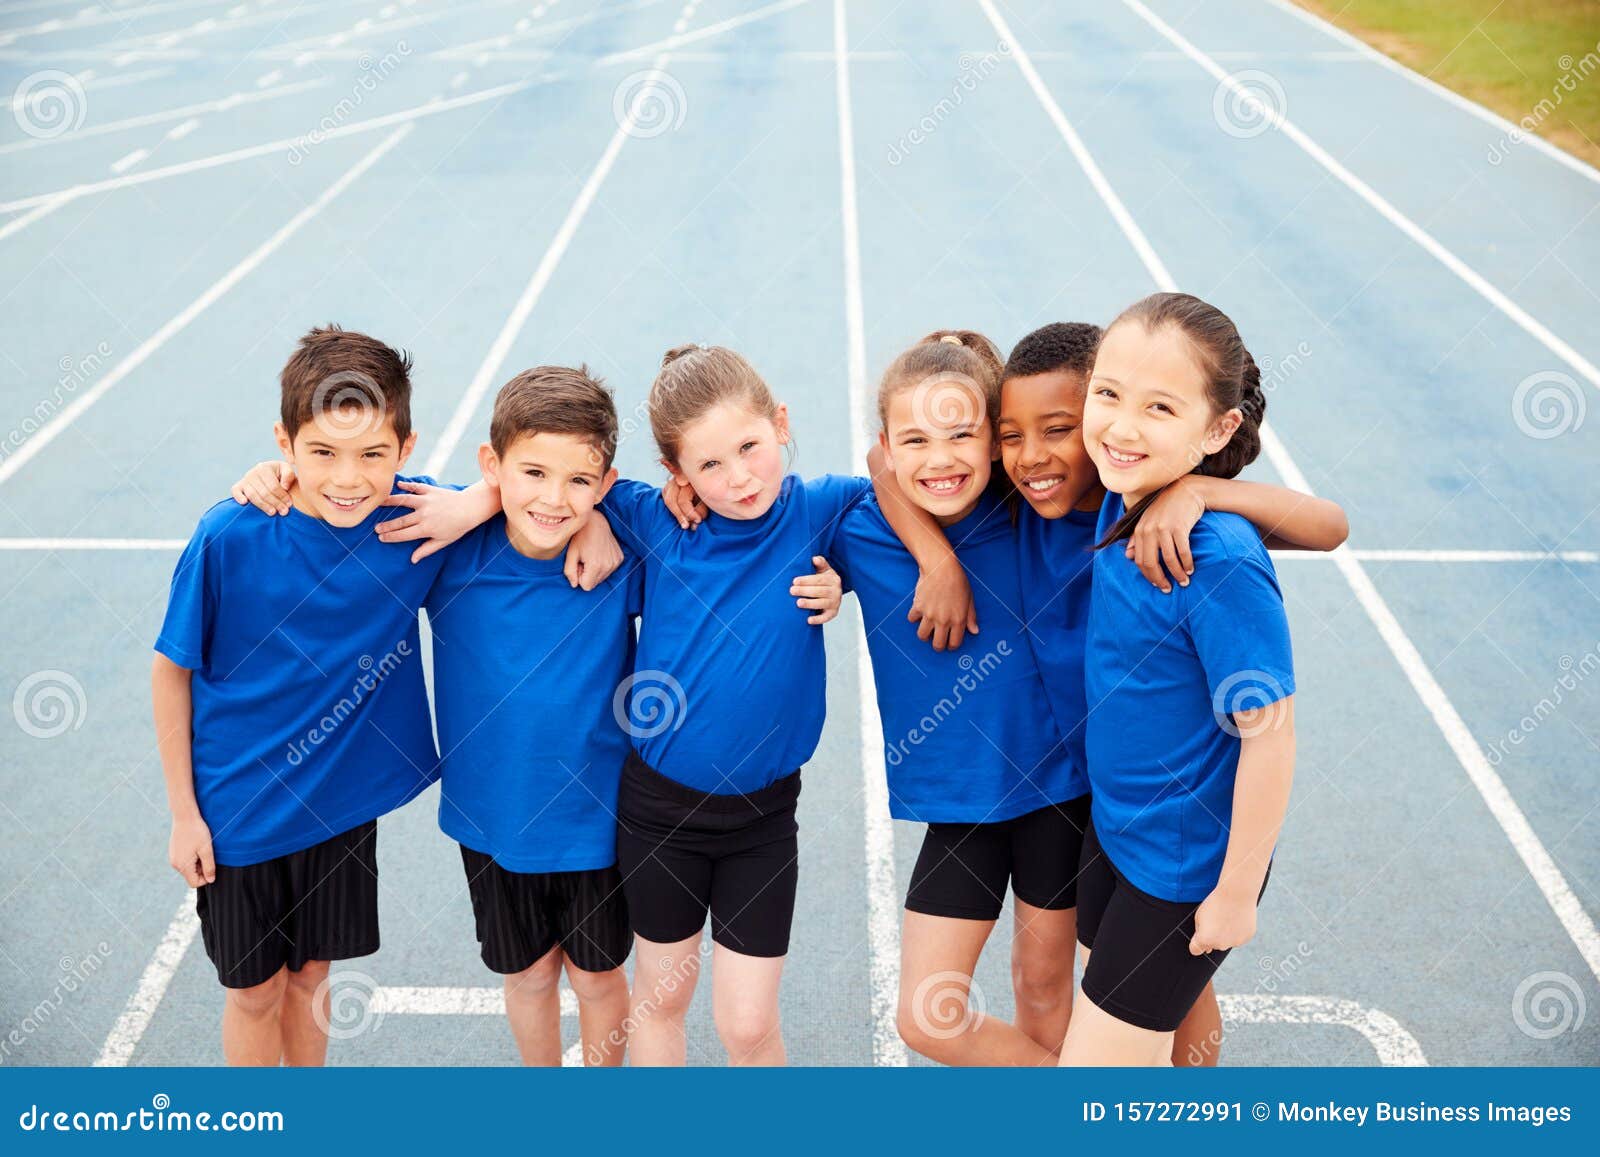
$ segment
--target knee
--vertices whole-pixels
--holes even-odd
[[[967,1031],[970,1011],[963,996],[959,1008],[953,1008],[947,1000],[939,1007],[937,1022],[912,1004],[902,1003],[897,1012],[897,1031],[908,1048],[922,1056],[941,1063],[953,1064],[960,1051],[960,1039]]]
[[[1012,971],[1013,990],[1017,1006],[1037,1014],[1049,1014],[1071,1004],[1073,977],[1070,962],[1020,959],[1013,962]]]
[[[508,998],[530,999],[546,996],[557,988],[562,970],[562,956],[558,950],[553,950],[521,972],[506,975],[505,986]]]
[[[625,975],[620,967],[606,971],[590,972],[573,966],[567,969],[568,981],[579,1001],[602,1000],[621,994],[626,994],[627,988]]]
[[[281,969],[268,980],[260,984],[246,988],[227,989],[227,1002],[248,1017],[260,1017],[276,1013],[280,1007],[287,984],[287,969]]]
[[[290,993],[298,999],[309,1000],[313,998],[317,991],[328,979],[330,971],[330,963],[326,961],[311,961],[303,965],[300,969],[287,972],[286,984]]]
[[[730,1056],[737,1058],[749,1055],[757,1051],[778,1034],[780,1023],[777,1009],[764,1007],[751,1003],[736,1003],[730,1007],[716,1010],[715,1019],[719,1037]]]

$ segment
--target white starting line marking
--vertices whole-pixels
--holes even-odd
[[[147,1029],[176,971],[199,929],[199,921],[195,908],[196,891],[188,888],[162,940],[152,955],[133,994],[106,1039],[94,1065],[98,1067],[122,1067],[128,1064],[137,1045]]]
[[[1359,1032],[1371,1045],[1381,1065],[1391,1067],[1425,1067],[1428,1062],[1418,1042],[1397,1020],[1385,1012],[1348,1000],[1322,996],[1295,996],[1248,994],[1219,994],[1218,999],[1224,1024],[1318,1024],[1339,1026]]]

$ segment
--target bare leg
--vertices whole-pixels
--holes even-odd
[[[240,989],[226,989],[222,1024],[223,1049],[228,1064],[238,1066],[277,1066],[282,1058],[283,1047],[281,1013],[284,992],[287,985],[287,969],[281,969],[261,985]]]
[[[506,975],[504,979],[506,1010],[512,1033],[524,1064],[530,1066],[559,1067],[562,1054],[560,1027],[559,984],[563,956],[557,945],[522,972]]]
[[[1213,984],[1209,982],[1175,1033],[1172,1062],[1175,1067],[1215,1067],[1219,1062],[1223,1031],[1220,1010]]]
[[[686,1063],[687,1045],[685,1018],[692,999],[701,965],[699,949],[701,933],[674,944],[660,944],[636,936],[634,983],[628,1025],[633,1062],[637,1066],[682,1066]]]
[[[946,1065],[1040,1065],[1053,1063],[1055,1054],[1009,1023],[972,1010],[969,994],[972,972],[995,921],[948,918],[906,911],[902,941],[901,985],[897,1021],[900,1034],[910,1049]]]
[[[1119,1066],[1157,1067],[1170,1065],[1174,1033],[1153,1031],[1127,1024],[1101,1009],[1079,991],[1061,1056],[1061,1066]]]
[[[1012,948],[1012,977],[1016,1008],[1016,1027],[1053,1054],[1058,1053],[1065,1037],[1072,1008],[1076,938],[1076,909],[1056,910],[1040,909],[1014,898],[1014,926]]]
[[[328,1045],[327,1027],[329,1023],[329,986],[330,963],[326,961],[308,961],[297,971],[288,971],[286,987],[282,1003],[281,1022],[284,1063],[291,1066],[319,1067],[325,1065]]]
[[[758,957],[741,954],[720,944],[713,944],[713,1004],[716,1027],[733,1066],[781,1066],[787,1064],[779,1011],[779,989],[785,957]]]
[[[630,1005],[627,977],[621,967],[601,972],[584,971],[569,958],[566,962],[566,973],[577,1000],[585,1066],[617,1067],[622,1064],[627,1044],[626,1023]]]

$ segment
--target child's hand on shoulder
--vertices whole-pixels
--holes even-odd
[[[677,478],[669,478],[663,485],[661,490],[663,501],[674,518],[678,520],[682,529],[693,530],[705,519],[706,509],[689,483]]]
[[[791,585],[790,594],[795,597],[798,608],[817,612],[808,617],[807,622],[812,625],[822,625],[836,617],[841,607],[843,594],[841,577],[822,556],[813,556],[814,574],[796,576]]]
[[[570,586],[592,591],[603,582],[621,566],[624,556],[620,545],[606,518],[597,511],[591,513],[586,522],[572,537],[566,549],[563,572]]]
[[[403,492],[389,495],[380,505],[409,507],[410,513],[378,523],[375,531],[384,543],[397,543],[423,540],[423,544],[412,553],[411,561],[415,563],[450,545],[484,521],[481,498],[468,491],[398,479],[397,484]]]
[[[1190,475],[1179,479],[1164,488],[1145,511],[1126,546],[1125,555],[1134,561],[1145,578],[1164,593],[1171,593],[1173,578],[1181,586],[1187,586],[1194,569],[1189,540],[1190,533],[1208,507],[1203,492],[1204,481],[1198,476]]]
[[[264,461],[251,468],[230,490],[231,497],[240,505],[253,505],[267,515],[283,515],[288,513],[292,505],[289,490],[296,480],[293,465],[284,461]]]
[[[1219,886],[1199,905],[1194,918],[1194,933],[1189,948],[1192,955],[1201,955],[1211,951],[1233,949],[1249,941],[1255,935],[1257,919],[1257,895]]]
[[[173,818],[169,843],[169,863],[183,877],[190,887],[196,888],[215,881],[216,873],[211,834],[205,821],[197,814],[189,818]]]
[[[930,642],[936,651],[959,649],[966,633],[979,634],[979,627],[969,581],[963,566],[952,563],[921,573],[915,588],[912,605],[907,617],[910,622],[919,624],[917,632],[919,639]]]

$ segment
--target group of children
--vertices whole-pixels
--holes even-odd
[[[879,437],[863,478],[787,474],[788,412],[745,358],[721,346],[669,350],[649,394],[650,424],[669,478],[661,488],[616,478],[617,417],[609,391],[583,368],[541,367],[516,375],[498,394],[477,482],[457,488],[399,474],[413,448],[408,360],[376,339],[330,327],[305,336],[283,370],[278,462],[258,465],[205,517],[178,563],[152,674],[156,725],[173,818],[170,862],[195,888],[205,947],[225,988],[223,1047],[230,1063],[319,1064],[326,1054],[329,962],[377,950],[376,819],[440,780],[439,827],[460,845],[483,962],[504,977],[508,1021],[525,1063],[560,1063],[559,977],[575,990],[586,1063],[682,1064],[708,912],[715,1026],[733,1064],[783,1064],[778,995],[800,873],[796,801],[825,716],[823,631],[848,589],[858,596],[874,671],[892,816],[927,826],[905,905],[898,1026],[910,1048],[948,1064],[1215,1064],[1222,1035],[1210,978],[1229,950],[1250,939],[1293,775],[1293,677],[1287,622],[1267,546],[1333,549],[1347,533],[1337,505],[1234,476],[1257,455],[1265,400],[1256,366],[1227,316],[1187,294],[1155,294],[1107,326],[1051,324],[1021,340],[1008,359],[973,331],[935,332],[894,359],[878,388]],[[966,1014],[967,986],[1010,887],[1016,1022]],[[426,609],[432,636],[433,713],[424,686],[417,612]]]

